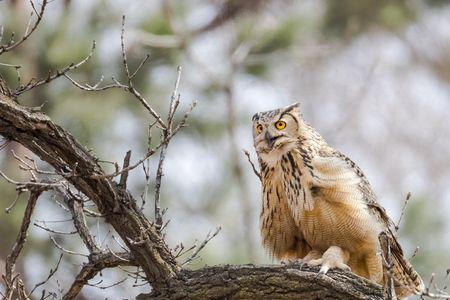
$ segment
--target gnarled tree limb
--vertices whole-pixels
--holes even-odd
[[[58,173],[67,174],[66,179],[96,204],[99,210],[127,244],[137,264],[141,266],[147,278],[155,290],[160,286],[165,285],[167,281],[178,276],[179,268],[174,257],[153,224],[148,221],[136,204],[135,200],[128,192],[124,190],[110,178],[104,177],[92,178],[96,175],[104,175],[105,173],[97,162],[98,160],[70,134],[62,128],[51,121],[49,117],[40,112],[32,112],[26,108],[21,106],[8,97],[0,94],[0,134],[9,140],[16,141],[31,150],[44,161],[48,162]]]
[[[203,268],[195,271],[182,271],[186,281],[178,281],[164,289],[159,291],[159,295],[148,295],[142,294],[137,297],[138,300],[163,299],[307,299],[366,299],[379,300],[383,299],[383,292],[382,287],[351,273],[339,270],[332,270],[326,275],[318,275],[318,267],[311,268],[305,265],[297,264],[288,266],[273,265],[269,266],[257,266],[249,265],[235,266],[229,265]]]

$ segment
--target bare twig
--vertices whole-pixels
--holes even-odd
[[[406,208],[411,197],[411,192],[408,192],[405,198],[405,199],[401,212],[401,214],[395,227],[395,228],[398,232],[399,227],[403,217],[406,210]]]
[[[98,286],[103,282],[102,280],[99,282],[94,284],[86,283],[87,286],[96,287],[94,288],[102,289],[106,289],[119,285],[124,282],[129,278],[126,277],[114,283],[109,285],[103,286]]]
[[[66,249],[57,243],[55,239],[51,236],[50,237],[50,238],[52,242],[55,246],[56,247],[63,252],[64,252],[71,255],[76,255],[81,256],[88,257],[89,255],[81,253],[80,253]]]
[[[436,274],[432,273],[428,284],[425,288],[421,295],[420,294],[421,299],[429,298],[434,299],[450,299],[450,294],[445,291],[447,287],[446,285],[443,289],[439,289],[435,283],[434,282],[435,275]],[[450,269],[448,269],[446,273],[445,279],[448,279],[447,278],[450,273]],[[432,290],[433,286],[435,291],[434,293]]]
[[[87,226],[84,214],[83,206],[83,202],[78,199],[73,195],[71,195],[60,190],[67,204],[72,215],[75,227],[83,242],[91,254],[92,253],[99,252],[100,250],[98,246],[95,242]]]
[[[15,198],[11,204],[6,208],[5,207],[5,211],[8,215],[15,206],[22,192],[20,189],[17,193]]]
[[[124,172],[129,171],[134,169],[140,165],[153,155],[161,148],[165,145],[164,144],[169,142],[171,138],[172,138],[177,134],[179,130],[185,127],[187,120],[190,114],[196,105],[195,100],[190,107],[176,127],[167,138],[163,139],[159,144],[159,145],[154,148],[149,150],[146,155],[134,164],[127,167],[121,170],[117,170],[110,174],[92,175],[91,178],[94,179],[112,178],[122,174]]]
[[[63,184],[61,180],[53,182],[33,182],[35,181],[19,182],[14,180],[10,178],[5,174],[1,171],[0,172],[0,177],[2,177],[8,182],[16,186],[16,190],[20,192],[28,191],[29,190],[34,188],[32,187],[42,187],[46,189],[47,190],[51,188],[59,187]]]
[[[106,268],[111,268],[119,266],[130,266],[135,265],[129,253],[122,253],[115,255],[110,254],[112,253],[99,253],[94,255],[89,256],[89,263],[84,264],[80,272],[76,277],[73,283],[67,293],[63,297],[64,300],[73,299],[79,294],[83,286],[87,285],[88,281],[93,278],[101,271]]]
[[[207,243],[219,233],[221,229],[221,227],[217,227],[215,231],[211,234],[211,232],[209,232],[203,242],[197,247],[195,247],[195,249],[191,256],[180,265],[183,266],[187,265],[193,261],[198,255],[201,250],[207,245]]]
[[[262,178],[260,172],[257,170],[254,164],[251,159],[249,151],[245,149],[243,149],[243,151],[252,167],[253,171],[255,174],[260,180],[261,182]]]
[[[125,172],[122,172],[119,183],[122,187],[125,191],[128,177],[128,171],[123,171]],[[131,150],[130,150],[126,153],[123,164],[122,169],[123,170],[129,167],[131,155]]]
[[[169,111],[167,121],[167,128],[163,130],[163,140],[166,142],[161,146],[159,161],[157,169],[157,173],[155,181],[155,199],[154,203],[155,219],[155,224],[157,228],[161,230],[163,223],[160,204],[160,192],[161,184],[163,173],[163,166],[166,152],[170,138],[169,138],[172,134],[172,129],[173,119],[177,108],[179,104],[179,99],[178,90],[181,77],[181,67],[179,66],[177,70],[177,80],[176,78],[174,89],[171,97]]]
[[[39,223],[34,223],[33,225],[46,231],[52,233],[64,235],[68,235],[77,234],[77,232],[76,230],[68,232],[65,232],[52,229],[42,225],[37,224]]]
[[[414,251],[409,260],[410,261],[412,261],[417,255],[420,249],[420,248],[421,247],[417,246]]]
[[[5,274],[4,278],[6,285],[5,298],[10,299],[14,292],[17,287],[16,281],[19,277],[14,275],[15,267],[17,259],[21,252],[25,244],[28,230],[31,220],[32,215],[38,199],[41,194],[44,190],[43,188],[33,188],[30,192],[29,198],[24,214],[21,227],[18,235],[10,253],[6,258],[5,267]]]
[[[31,296],[37,288],[43,285],[48,282],[51,277],[53,277],[53,276],[57,271],[61,262],[63,255],[63,253],[61,253],[59,257],[58,261],[55,267],[56,268],[50,269],[49,274],[46,279],[36,284],[31,291],[30,290],[29,296]]]
[[[123,63],[125,71],[127,76],[128,84],[126,90],[135,96],[139,101],[150,113],[158,122],[164,129],[166,126],[162,120],[159,114],[150,106],[145,98],[134,88],[132,83],[132,79],[142,66],[148,59],[144,59],[142,63],[138,67],[136,71],[132,74],[130,74],[126,53],[124,40],[125,30],[125,14],[122,18],[121,39],[121,44]]]
[[[47,3],[48,5],[48,0],[43,0],[40,11],[38,13],[35,8],[34,4],[31,0],[30,2],[34,11],[36,12],[37,18],[33,25],[31,27],[31,18],[29,21],[26,29],[24,34],[20,40],[16,42],[14,42],[14,36],[11,37],[10,41],[3,45],[0,45],[0,56],[4,53],[12,50],[19,46],[29,38],[30,36],[36,29],[40,23],[42,19]],[[3,29],[2,27],[0,37],[3,37]]]
[[[148,158],[143,162],[142,166],[145,177],[145,186],[143,191],[141,195],[141,199],[142,203],[141,204],[141,211],[144,209],[146,201],[147,201],[149,188],[151,180],[150,171],[150,159]],[[151,148],[152,136],[152,129],[156,122],[152,122],[148,127],[148,133],[147,148],[147,152],[149,152]]]
[[[119,88],[133,95],[145,108],[155,119],[159,124],[162,128],[166,128],[166,124],[163,121],[160,115],[152,108],[147,100],[141,95],[139,91],[134,88],[132,80],[148,60],[150,55],[146,55],[134,72],[130,74],[130,69],[128,63],[125,46],[125,15],[122,19],[121,36],[121,44],[122,62],[126,75],[127,84],[123,84],[113,77],[112,78],[114,83],[101,87],[99,86],[103,80],[103,76],[98,83],[92,86],[87,84],[84,85],[77,82],[72,78],[66,74],[62,74],[76,87],[85,91],[103,91],[109,89],[115,88]]]
[[[37,87],[48,83],[60,77],[65,75],[68,71],[74,70],[78,68],[87,62],[92,56],[94,52],[96,45],[95,41],[94,41],[90,52],[84,59],[77,63],[72,63],[60,70],[56,70],[56,72],[52,74],[50,71],[47,76],[48,77],[38,80],[34,78],[27,83],[18,87],[12,92],[12,97],[17,98],[21,94],[31,90]]]

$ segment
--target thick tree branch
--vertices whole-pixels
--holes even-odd
[[[236,266],[229,265],[216,267],[209,267],[194,271],[182,271],[186,281],[179,281],[160,291],[159,295],[140,295],[136,298],[140,300],[161,299],[307,299],[366,299],[379,300],[383,299],[383,292],[382,287],[348,272],[337,270],[331,270],[328,275],[318,276],[318,267],[311,268],[305,265],[297,264],[288,266],[273,265],[256,267],[252,265]]]
[[[0,134],[9,140],[17,141],[32,151],[44,161],[50,164],[58,173],[67,174],[67,179],[71,184],[95,203],[99,211],[118,233],[127,244],[137,264],[141,266],[147,278],[155,289],[166,284],[169,280],[178,276],[179,268],[173,256],[155,227],[143,214],[130,194],[122,189],[110,178],[100,177],[105,173],[99,165],[97,158],[81,145],[66,131],[52,122],[45,114],[38,112],[32,112],[16,103],[12,99],[0,94]],[[92,177],[100,174],[99,178]]]

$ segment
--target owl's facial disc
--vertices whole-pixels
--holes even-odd
[[[263,154],[269,154],[273,151],[285,150],[287,151],[293,148],[297,140],[298,132],[298,121],[295,110],[293,109],[299,106],[290,106],[290,107],[262,113],[255,115],[253,119],[254,123],[253,129],[254,141],[254,145],[258,153]]]

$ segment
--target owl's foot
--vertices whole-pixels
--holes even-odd
[[[319,272],[319,274],[327,274],[328,270],[333,268],[337,268],[348,271],[351,271],[351,268],[347,264],[349,257],[349,253],[336,246],[331,246],[322,256],[321,258],[317,259],[310,260],[307,265],[316,266],[321,265]]]
[[[284,265],[289,266],[291,265],[300,263],[301,264],[306,263],[306,264],[310,262],[312,260],[316,260],[321,258],[323,254],[323,252],[318,250],[312,249],[314,250],[309,251],[307,255],[302,258],[298,258],[294,256],[290,257],[291,258],[286,258],[280,261],[281,264]]]

